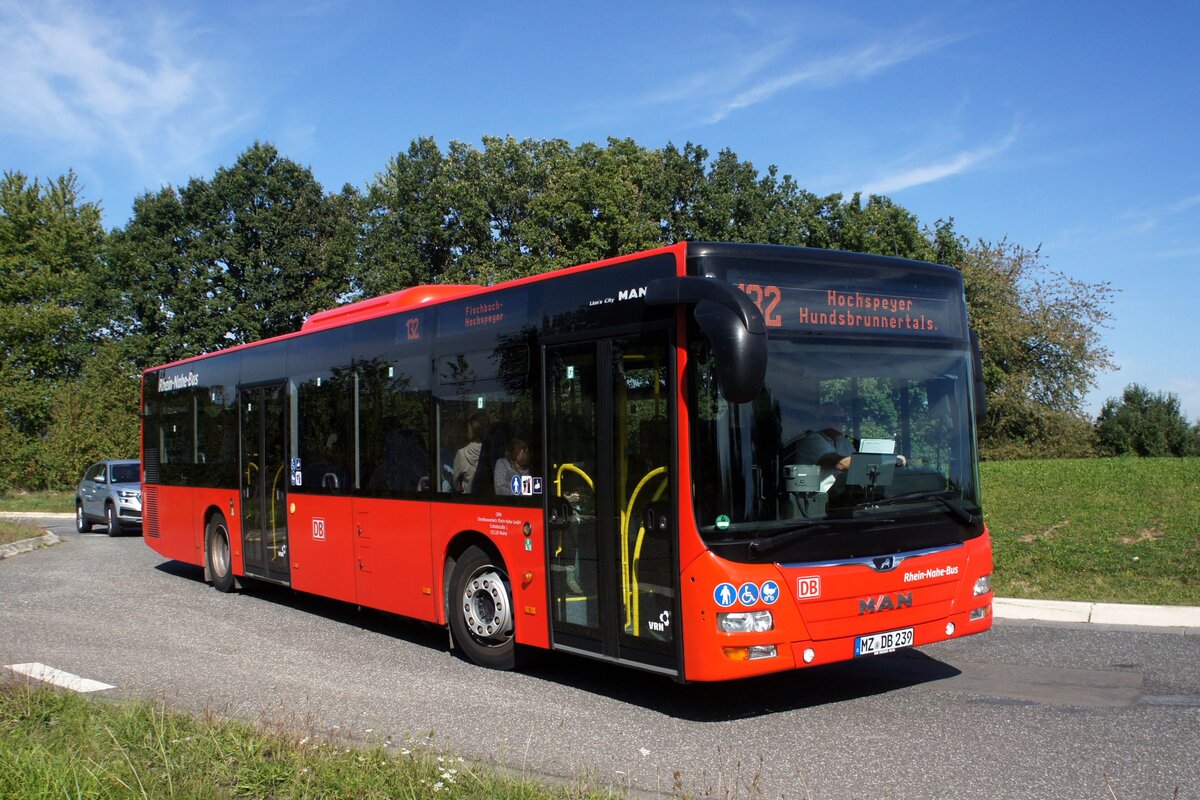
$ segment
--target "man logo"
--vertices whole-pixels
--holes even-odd
[[[911,608],[913,604],[912,592],[893,595],[886,594],[875,597],[860,599],[859,610],[860,615],[904,608]]]

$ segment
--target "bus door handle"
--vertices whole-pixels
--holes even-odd
[[[567,500],[561,498],[550,501],[548,518],[549,526],[553,528],[560,529],[565,528],[569,526],[572,513],[571,506]]]
[[[651,508],[647,508],[643,516],[643,526],[647,532],[654,531],[665,531],[669,529],[670,525],[670,519],[667,512]]]

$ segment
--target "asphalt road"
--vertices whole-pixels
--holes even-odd
[[[990,634],[887,656],[732,684],[679,686],[663,678],[549,653],[522,673],[496,673],[473,666],[449,652],[444,631],[273,587],[224,596],[203,583],[200,569],[160,559],[136,536],[77,535],[67,520],[47,525],[66,540],[57,546],[0,561],[0,665],[38,662],[116,686],[102,695],[159,697],[178,707],[300,726],[309,731],[404,747],[426,745],[525,774],[554,776],[654,795],[684,791],[693,797],[932,798],[1200,798],[1200,636],[1172,632],[998,621]]]

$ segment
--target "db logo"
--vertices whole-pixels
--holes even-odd
[[[322,518],[312,518],[312,537],[314,540],[323,541],[326,539],[326,533],[325,520]]]
[[[797,579],[797,590],[796,595],[798,599],[809,599],[819,597],[821,593],[820,576],[806,576]]]

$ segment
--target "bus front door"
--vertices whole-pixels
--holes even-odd
[[[241,520],[244,569],[247,574],[285,583],[289,581],[287,514],[287,488],[290,477],[287,468],[288,417],[285,385],[279,384],[239,390],[241,445]]]
[[[678,575],[671,473],[674,387],[667,335],[654,333],[545,348],[547,423],[547,536],[554,645],[556,649],[574,650],[677,675]]]

